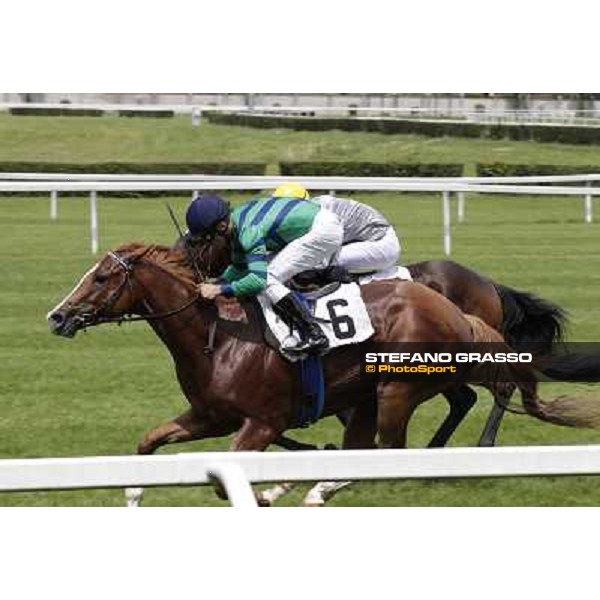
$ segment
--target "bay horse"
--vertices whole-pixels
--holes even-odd
[[[420,262],[407,265],[413,280],[432,288],[453,302],[465,313],[475,315],[502,334],[509,346],[515,350],[533,352],[538,358],[550,356],[563,339],[567,323],[567,313],[562,307],[528,292],[519,291],[494,281],[453,261],[444,260]],[[450,412],[445,423],[438,431],[430,443],[430,447],[443,447],[475,402],[477,397],[473,389],[467,386],[461,386],[446,396],[450,406]],[[505,408],[503,404],[495,401],[478,442],[478,446],[494,446]],[[559,381],[565,379],[565,374],[548,366],[545,374]],[[570,370],[566,377],[573,378],[575,374]]]
[[[163,445],[236,433],[230,450],[264,450],[290,427],[302,399],[298,384],[297,365],[289,363],[264,343],[262,327],[254,302],[246,300],[241,302],[247,316],[247,323],[220,321],[216,304],[197,298],[195,277],[184,254],[164,246],[129,244],[108,253],[82,278],[73,291],[47,315],[52,333],[72,338],[79,330],[104,323],[128,320],[127,315],[137,315],[138,320],[146,320],[171,352],[180,386],[190,405],[189,409],[179,417],[150,431],[138,445],[138,454],[151,454]],[[365,349],[364,343],[334,350],[323,360],[326,385],[326,400],[321,418],[355,408],[346,430],[344,447],[361,447],[364,428],[352,425],[361,421],[363,409],[367,411],[370,423],[372,407],[376,407],[376,431],[380,448],[400,448],[405,446],[407,425],[418,404],[461,383],[436,380],[409,382],[391,381],[360,377],[361,360]],[[477,342],[502,341],[501,336],[478,318],[465,316],[453,303],[428,287],[417,283],[396,280],[375,282],[360,289],[373,323],[375,342]],[[527,413],[543,421],[576,427],[597,427],[596,408],[565,397],[546,404],[537,397],[536,383],[530,369],[523,365],[514,365],[514,379],[522,394],[523,405]],[[213,356],[208,356],[198,341],[209,337],[212,324],[218,321],[219,326],[213,336]]]

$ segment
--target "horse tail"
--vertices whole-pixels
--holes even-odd
[[[507,343],[516,350],[532,351],[537,354],[551,354],[553,343],[562,341],[568,318],[567,312],[559,306],[532,294],[515,290],[502,284],[494,283],[495,288],[500,298],[503,312],[502,332]]]
[[[568,320],[568,313],[559,306],[529,293],[517,291],[504,285],[493,283],[502,302],[503,315],[502,330],[506,342],[515,350],[532,352],[536,357],[536,368],[552,380],[568,382],[600,382],[600,355],[575,353],[561,354],[554,354],[563,339]]]
[[[596,398],[584,396],[561,396],[553,400],[545,401],[535,395],[531,396],[524,394],[522,400],[526,413],[542,421],[558,425],[577,428],[590,428],[595,429],[600,428],[600,401]]]
[[[508,406],[509,399],[515,386],[520,390],[522,405],[525,413],[541,421],[557,425],[575,428],[585,428],[600,429],[600,400],[590,395],[564,395],[548,401],[544,400],[538,396],[538,382],[534,366],[522,363],[505,363],[499,367],[490,365],[484,368],[488,373],[488,381],[493,381],[490,387],[493,393],[494,399],[499,405],[511,412],[524,414],[521,410]]]
[[[578,376],[580,381],[600,380],[600,358],[588,355],[565,355],[545,357],[535,360],[533,365],[522,363],[485,364],[481,366],[482,380],[490,382],[495,390],[506,393],[494,394],[495,401],[512,412],[520,412],[510,408],[501,400],[502,396],[507,400],[515,386],[519,388],[525,413],[542,421],[563,426],[579,428],[600,428],[600,400],[589,396],[562,396],[546,402],[537,396],[537,379],[534,369],[541,371],[545,375],[553,374],[555,379],[575,381]],[[479,318],[472,315],[464,315],[471,327],[474,343],[501,343],[507,352],[511,351],[500,334]]]

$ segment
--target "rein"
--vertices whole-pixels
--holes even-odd
[[[86,326],[93,326],[108,323],[117,323],[160,320],[174,316],[184,311],[197,302],[200,297],[199,293],[195,294],[191,299],[179,307],[162,313],[143,315],[123,315],[115,317],[100,316],[100,313],[112,308],[120,298],[126,286],[132,289],[133,285],[131,278],[136,262],[129,261],[114,252],[109,252],[108,256],[112,258],[125,272],[125,277],[119,286],[111,296],[89,316],[94,320]],[[150,249],[148,248],[138,259],[142,257]]]

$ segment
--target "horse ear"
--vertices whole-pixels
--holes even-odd
[[[146,254],[152,250],[154,246],[153,245],[143,244],[139,244],[138,246],[130,256],[131,260],[134,260]]]
[[[124,257],[130,260],[135,260],[149,251],[151,247],[151,245],[140,243],[142,242],[135,242],[122,245],[117,248],[115,252]]]

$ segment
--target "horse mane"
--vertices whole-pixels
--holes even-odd
[[[193,285],[195,281],[194,273],[189,264],[186,254],[169,246],[157,244],[146,244],[138,242],[135,242],[122,245],[117,249],[118,253],[131,258],[142,256],[171,274],[176,278],[182,280],[189,285]]]

